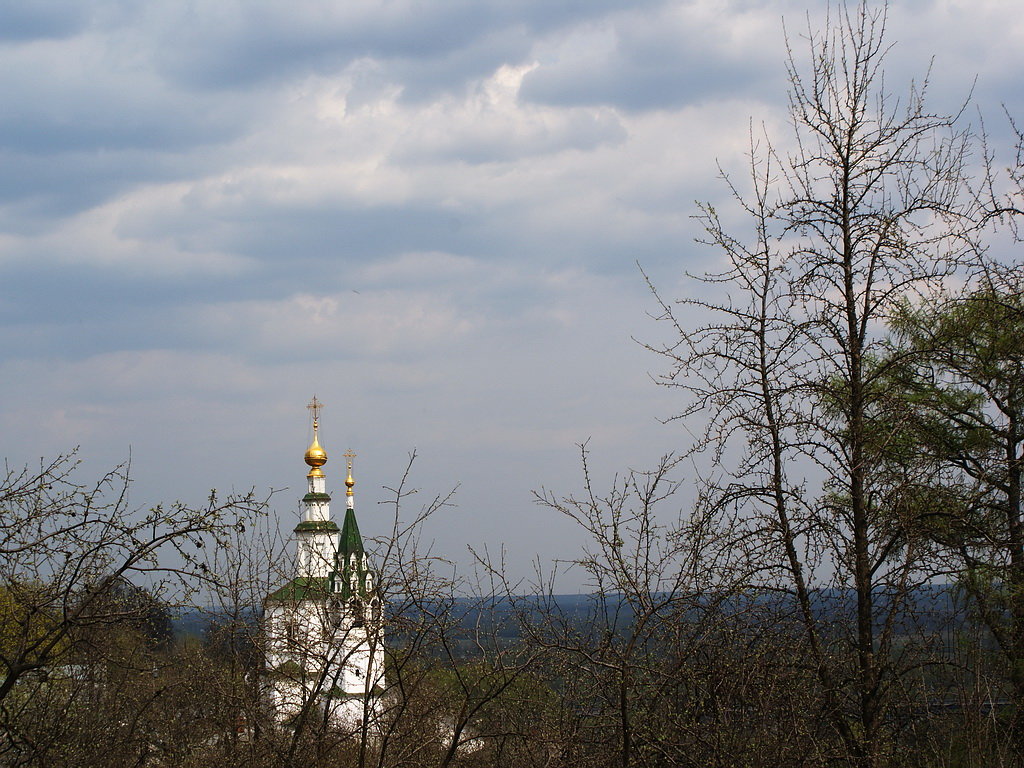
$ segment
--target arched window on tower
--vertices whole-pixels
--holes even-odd
[[[286,642],[289,647],[293,647],[299,642],[299,632],[298,619],[293,615],[288,615],[285,619],[285,636]]]
[[[380,601],[378,597],[375,596],[370,600],[367,612],[367,620],[372,623],[376,621],[378,616],[378,610],[380,605]]]
[[[338,597],[331,597],[328,604],[327,617],[327,622],[325,622],[324,631],[325,636],[333,636],[340,626],[342,620],[343,610],[343,601]]]
[[[349,603],[349,607],[352,618],[352,627],[361,627],[365,626],[364,604],[357,598],[353,598]]]

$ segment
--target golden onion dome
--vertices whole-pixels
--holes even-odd
[[[319,468],[326,464],[328,459],[326,452],[319,444],[316,431],[314,431],[313,441],[307,450],[304,457],[305,463],[313,468]]]

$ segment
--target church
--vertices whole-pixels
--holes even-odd
[[[268,595],[264,603],[265,672],[269,702],[279,723],[286,725],[301,717],[319,717],[339,728],[352,728],[374,720],[381,714],[381,696],[384,685],[384,652],[381,603],[375,577],[362,542],[355,515],[351,451],[347,452],[346,509],[341,530],[332,518],[324,468],[329,458],[319,442],[319,414],[322,404],[315,396],[308,407],[312,413],[312,441],[303,458],[308,466],[306,494],[302,498],[301,519],[295,529],[294,578]]]

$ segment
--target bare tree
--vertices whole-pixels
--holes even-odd
[[[409,515],[406,510],[419,491],[411,485],[411,471],[416,457],[414,452],[401,478],[382,503],[392,511],[389,535],[375,538],[375,561],[379,564],[382,594],[388,607],[386,656],[387,688],[379,739],[375,745],[376,765],[450,766],[463,764],[510,765],[511,743],[524,739],[521,721],[507,715],[518,711],[532,689],[526,683],[538,651],[507,640],[502,631],[514,621],[508,610],[508,589],[498,570],[486,570],[480,579],[459,574],[452,562],[436,553],[424,539],[424,522],[451,506],[455,490],[428,498]]]
[[[922,511],[902,504],[913,478],[895,476],[883,464],[893,414],[884,353],[884,327],[901,303],[915,298],[953,274],[970,246],[960,222],[968,217],[965,163],[970,143],[953,116],[934,113],[926,108],[927,78],[898,100],[883,85],[886,13],[863,4],[840,7],[835,23],[807,33],[808,69],[789,48],[790,112],[795,131],[789,152],[767,140],[751,142],[751,196],[727,179],[735,198],[752,223],[753,237],[731,235],[712,206],[704,206],[701,217],[712,243],[727,259],[724,271],[697,279],[729,296],[724,300],[658,301],[677,341],[656,349],[673,363],[663,383],[685,389],[693,399],[681,418],[705,420],[706,430],[696,449],[709,449],[722,470],[709,487],[721,506],[746,516],[752,534],[764,542],[764,583],[791,593],[826,714],[840,739],[843,753],[861,766],[883,762],[893,722],[890,693],[902,672],[893,641],[915,585],[927,577],[921,565],[928,550],[910,522]],[[825,597],[850,596],[849,633],[843,632],[844,599],[824,606]],[[693,327],[692,316],[712,317]]]
[[[264,504],[251,495],[221,500],[213,493],[202,508],[177,503],[139,511],[128,504],[128,465],[119,466],[91,484],[79,481],[74,454],[41,463],[39,469],[8,469],[0,485],[0,665],[5,677],[0,683],[0,746],[8,763],[51,759],[81,742],[69,737],[64,743],[39,737],[37,716],[47,704],[63,714],[61,725],[70,729],[97,710],[97,697],[121,695],[110,702],[137,701],[136,714],[115,719],[140,744],[140,714],[149,708],[157,688],[138,684],[138,672],[155,679],[153,631],[162,602],[184,600],[211,577],[200,557],[205,547],[215,547],[240,518],[261,513]],[[68,763],[89,764],[83,754],[66,758]],[[106,754],[106,764],[118,764],[112,753]],[[145,590],[131,584],[132,578],[143,583]]]
[[[1007,113],[1007,118],[1014,142],[1012,159],[1004,168],[1000,168],[997,159],[998,153],[991,148],[988,135],[983,131],[982,140],[984,151],[983,159],[985,172],[977,196],[980,212],[979,219],[983,224],[994,223],[1008,227],[1017,241],[1021,241],[1020,217],[1024,215],[1024,131],[1011,114]]]
[[[586,574],[588,593],[575,599],[554,595],[552,576],[538,579],[531,589],[535,596],[514,598],[527,644],[546,650],[542,663],[562,701],[559,753],[567,765],[708,765],[710,760],[736,758],[738,753],[706,748],[708,736],[725,733],[709,721],[736,689],[740,661],[726,650],[728,634],[737,639],[754,603],[740,598],[740,589],[751,581],[749,552],[733,526],[710,508],[700,504],[688,515],[671,505],[681,485],[673,476],[680,459],[667,455],[650,471],[630,471],[613,481],[608,491],[598,491],[591,478],[587,448],[582,446],[583,492],[563,497],[546,491],[537,494],[538,503],[574,521],[586,533],[588,544],[583,554],[570,565]]]

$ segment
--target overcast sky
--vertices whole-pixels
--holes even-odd
[[[569,524],[533,504],[531,491],[544,487],[568,494],[581,486],[576,444],[589,439],[599,488],[624,468],[650,466],[663,452],[685,448],[690,438],[680,426],[660,423],[678,409],[677,395],[650,382],[665,366],[634,342],[662,337],[637,262],[669,297],[688,291],[683,272],[713,268],[717,254],[695,244],[694,200],[725,201],[716,166],[741,169],[750,121],[785,139],[784,21],[795,43],[806,26],[807,3],[699,0],[346,0],[318,1],[17,0],[0,7],[0,449],[14,466],[80,446],[86,477],[132,455],[132,502],[140,507],[175,499],[200,504],[209,490],[283,489],[273,501],[283,531],[293,528],[304,483],[309,398],[315,392],[326,404],[321,423],[329,486],[340,492],[344,449],[356,450],[357,508],[365,535],[384,532],[381,486],[397,483],[410,450],[420,453],[413,479],[426,496],[459,486],[455,505],[431,523],[436,552],[465,564],[468,546],[507,547],[511,572],[577,554],[581,539]],[[1024,17],[1016,0],[893,0],[887,85],[898,93],[932,66],[932,103],[937,111],[955,110],[974,88],[969,121],[983,114],[998,150],[1006,134],[1001,104],[1024,121]],[[570,574],[562,590],[580,587]]]

